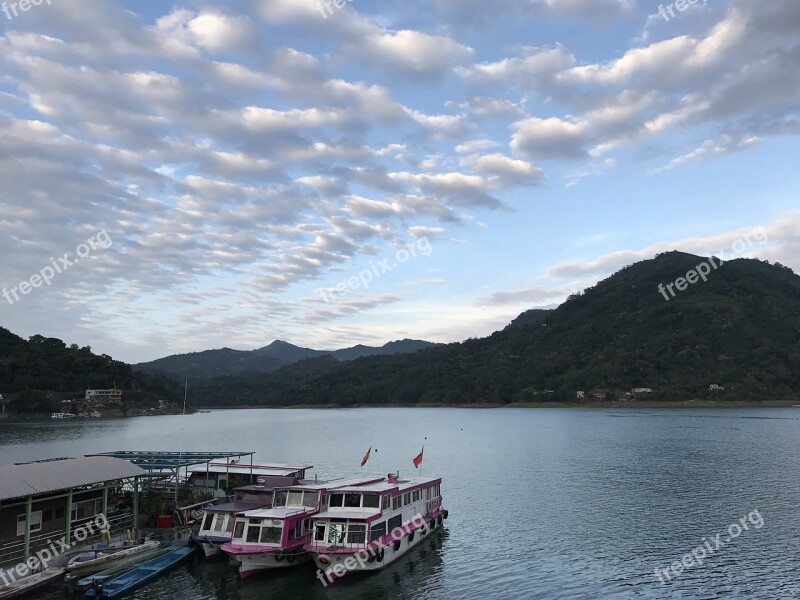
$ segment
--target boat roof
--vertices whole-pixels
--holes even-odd
[[[283,519],[287,517],[309,512],[315,512],[315,507],[276,507],[274,508],[261,508],[248,511],[241,515],[241,516],[249,518],[262,518]]]
[[[270,475],[289,476],[298,472],[312,469],[313,465],[299,466],[272,464],[252,464],[240,462],[236,463],[212,462],[207,465],[196,465],[188,468],[191,473],[207,473],[219,474],[223,473],[240,474],[248,474],[268,476]]]
[[[317,491],[338,490],[345,487],[361,490],[363,486],[380,482],[383,479],[379,477],[366,478],[362,477],[356,478],[336,478],[328,480],[311,483],[288,486],[282,489],[293,491],[301,491],[308,490]]]
[[[336,492],[356,492],[361,493],[370,492],[379,493],[388,492],[394,490],[404,491],[428,484],[436,483],[441,481],[441,477],[412,477],[414,478],[400,479],[395,483],[391,483],[386,480],[360,486],[351,486],[336,489]]]
[[[237,513],[260,508],[269,502],[268,501],[264,503],[240,501],[235,501],[233,502],[229,502],[204,508],[205,512],[216,513]]]
[[[87,456],[106,456],[125,460],[149,471],[155,471],[187,467],[194,465],[205,464],[214,460],[247,457],[255,454],[251,452],[177,452],[171,451],[167,452],[157,451],[115,451],[86,455]]]

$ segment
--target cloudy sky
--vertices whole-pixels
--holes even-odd
[[[355,0],[327,9],[315,0],[202,1],[46,0],[26,11],[6,5],[0,16],[0,281],[9,295],[0,299],[0,325],[26,337],[40,332],[134,363],[174,353],[226,346],[250,350],[278,339],[322,349],[411,337],[443,342],[487,335],[530,307],[548,307],[630,263],[676,248],[698,254],[736,253],[781,262],[800,272],[800,28],[800,1],[709,0],[660,16],[657,2],[635,0]],[[60,268],[48,286],[35,276],[53,263]],[[756,242],[756,228],[769,240]]]

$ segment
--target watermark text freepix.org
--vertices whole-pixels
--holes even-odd
[[[326,303],[334,302],[337,294],[341,296],[362,288],[367,289],[372,281],[391,271],[400,265],[417,256],[417,251],[424,256],[430,256],[433,250],[431,245],[426,237],[421,237],[411,244],[399,249],[395,255],[395,262],[390,264],[390,258],[385,258],[377,262],[370,261],[370,267],[359,272],[357,276],[352,276],[340,282],[333,288],[320,288],[316,290]]]
[[[667,5],[665,8],[663,4],[659,4],[659,13],[666,22],[669,22],[671,19],[676,17],[675,10],[676,9],[680,12],[685,12],[689,7],[700,3],[700,0],[676,0],[676,1]],[[707,4],[707,0],[702,0],[703,5]]]
[[[10,20],[19,15],[18,9],[23,12],[27,12],[34,6],[38,6],[46,2],[48,5],[52,5],[52,0],[20,0],[15,2],[2,2],[0,8],[8,20]]]
[[[105,514],[98,514],[92,520],[74,529],[72,533],[74,540],[69,544],[64,537],[54,541],[49,539],[47,541],[48,547],[42,549],[32,555],[24,562],[18,564],[14,567],[7,570],[0,570],[0,580],[2,587],[7,586],[31,574],[39,572],[47,568],[50,561],[56,557],[68,551],[92,536],[109,530],[109,524]]]
[[[11,304],[20,300],[20,294],[24,296],[30,294],[33,289],[40,287],[45,282],[49,287],[56,275],[60,274],[90,255],[92,251],[99,248],[106,249],[112,245],[112,241],[105,229],[78,245],[75,250],[76,258],[71,258],[71,252],[67,252],[57,259],[50,257],[50,263],[44,267],[37,273],[33,274],[30,278],[9,289],[5,285],[2,290],[3,297]]]
[[[659,283],[658,290],[667,302],[676,296],[675,289],[682,291],[686,290],[689,284],[697,283],[701,279],[706,283],[710,274],[724,264],[725,260],[729,260],[725,256],[725,251],[721,249],[719,257],[711,257],[686,273],[685,277],[680,277],[666,285]],[[762,227],[757,229],[734,242],[731,249],[735,255],[741,255],[747,248],[755,243],[763,243],[768,241],[767,233]]]
[[[682,556],[680,560],[674,561],[670,566],[663,569],[656,567],[655,575],[663,585],[682,574],[684,570],[696,566],[701,566],[705,560],[738,537],[745,531],[749,531],[748,523],[758,530],[764,526],[764,519],[757,509],[728,526],[726,536],[720,533],[710,540],[703,537],[700,545],[690,552]]]
[[[341,562],[327,568],[324,572],[318,568],[317,572],[317,578],[325,587],[335,579],[344,576],[347,572],[355,569],[359,566],[363,569],[369,561],[369,559],[382,551],[392,543],[401,539],[417,529],[428,526],[423,516],[418,513],[407,523],[392,530],[389,537],[391,541],[385,542],[381,539],[373,542],[371,548],[367,549],[363,549],[346,558]]]

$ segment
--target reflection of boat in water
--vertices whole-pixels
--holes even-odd
[[[158,557],[108,580],[94,583],[91,588],[86,591],[86,596],[93,597],[103,597],[107,598],[119,596],[142,586],[176,566],[191,555],[194,551],[195,547],[182,547]]]
[[[154,541],[149,541],[141,544],[129,544],[116,547],[110,546],[100,546],[92,550],[81,552],[72,557],[67,564],[66,569],[68,573],[65,579],[68,581],[79,576],[95,573],[109,567],[113,563],[132,557],[160,549],[161,543]]]

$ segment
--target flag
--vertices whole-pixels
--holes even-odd
[[[419,467],[423,460],[424,446],[423,446],[422,450],[412,461],[415,468],[419,468]]]
[[[371,451],[371,445],[369,449],[362,459],[361,463],[361,467],[362,467],[366,464],[370,457]]]

